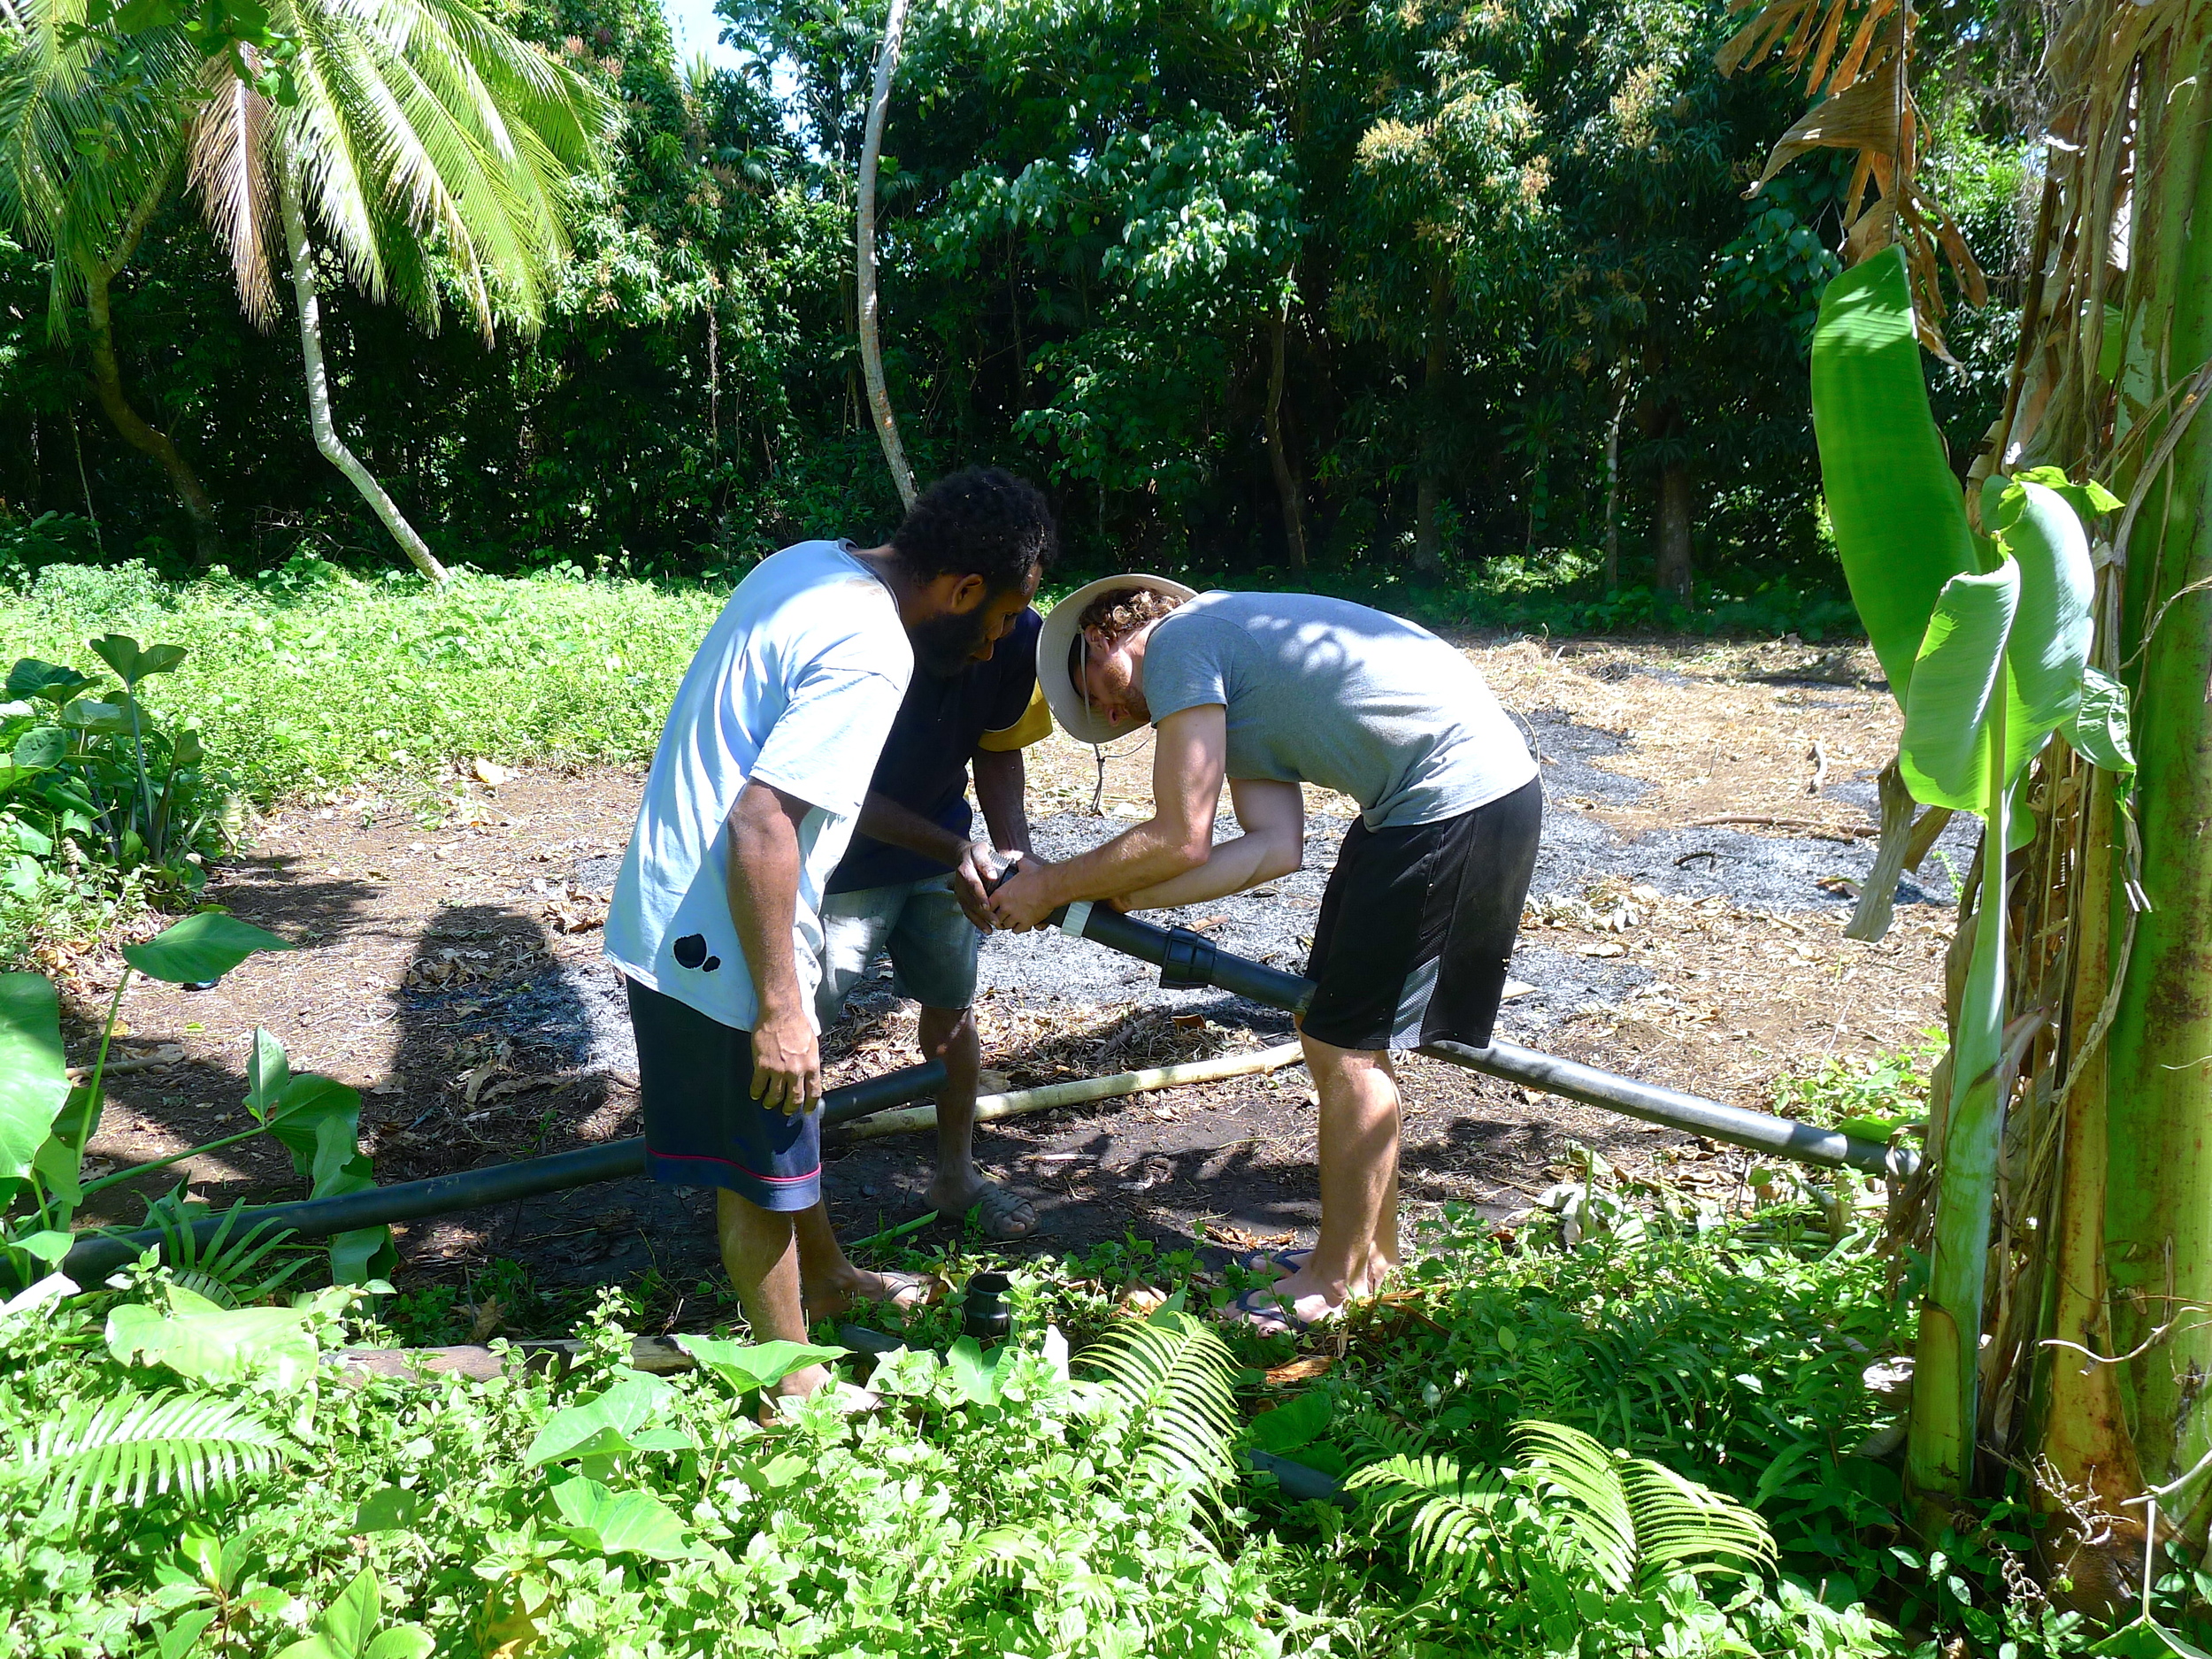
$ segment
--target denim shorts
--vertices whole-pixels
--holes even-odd
[[[954,897],[950,873],[919,881],[828,895],[822,902],[823,970],[815,1003],[818,1023],[825,1031],[836,1022],[848,994],[886,954],[894,970],[893,991],[930,1008],[963,1010],[972,1002],[976,982],[979,933]]]

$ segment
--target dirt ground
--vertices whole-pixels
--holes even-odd
[[[1500,1035],[1529,1046],[1762,1110],[1782,1075],[1910,1043],[1935,1022],[1954,880],[1972,856],[1971,826],[1955,826],[1919,875],[1901,886],[1896,926],[1878,946],[1844,941],[1839,931],[1872,858],[1873,772],[1893,749],[1898,718],[1869,654],[1801,646],[1463,640],[1540,754],[1549,803],[1545,844]],[[173,1154],[242,1126],[244,1061],[256,1026],[275,1033],[294,1061],[363,1089],[363,1141],[384,1184],[638,1133],[634,1048],[597,926],[633,819],[641,773],[628,770],[490,770],[404,799],[365,791],[276,813],[211,886],[211,895],[301,948],[254,959],[205,992],[134,980],[123,1000],[125,1065],[93,1149],[96,1171]],[[1299,1069],[1005,1120],[978,1135],[986,1167],[1036,1199],[1043,1222],[1032,1250],[1059,1252],[1127,1234],[1172,1246],[1310,1240],[1317,1213],[1312,1094]],[[987,940],[978,1008],[989,1066],[1014,1087],[1282,1041],[1284,1017],[1212,992],[1162,992],[1148,968],[1089,943],[1047,933]],[[1555,1179],[1573,1141],[1632,1170],[1664,1156],[1692,1186],[1733,1188],[1744,1162],[1734,1153],[1418,1058],[1407,1064],[1402,1187],[1409,1243],[1421,1217],[1454,1200],[1505,1217]],[[679,1285],[711,1269],[708,1198],[638,1179],[401,1227],[402,1285],[465,1279],[497,1256],[519,1257],[549,1286],[611,1281],[654,1267]],[[1030,808],[1045,856],[1092,844],[1148,810],[1148,738],[1130,740],[1102,758],[1060,736],[1032,754]],[[1294,878],[1175,918],[1235,951],[1298,969],[1349,803],[1310,791],[1307,867]],[[912,1135],[856,1142],[834,1154],[826,1181],[840,1231],[856,1238],[919,1214],[930,1147]],[[911,1017],[879,982],[826,1041],[838,1081],[910,1061]],[[169,1171],[212,1202],[298,1195],[283,1156],[251,1141]],[[61,961],[80,1060],[119,970],[111,958]],[[162,1180],[110,1189],[106,1219],[130,1225]],[[958,1236],[941,1220],[917,1240]]]

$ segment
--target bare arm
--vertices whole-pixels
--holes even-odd
[[[794,929],[801,864],[798,830],[810,805],[760,781],[749,781],[726,821],[731,844],[727,903],[761,1010],[752,1034],[755,1069],[750,1092],[764,1107],[794,1114],[818,1107],[823,1089],[818,1048],[795,969]]]
[[[995,873],[995,861],[986,861],[972,842],[954,833],[887,795],[872,790],[866,796],[856,826],[859,832],[879,841],[911,850],[953,869],[953,892],[971,922],[984,933],[993,932],[996,925],[989,905],[987,879]],[[977,756],[978,795],[984,796],[982,755]],[[1026,826],[1024,819],[1022,849],[1026,851]],[[987,821],[990,821],[990,803],[985,796]],[[1016,797],[1018,819],[1019,816],[1018,781]],[[1013,756],[1018,768],[1019,755]]]
[[[1025,763],[1022,749],[997,751],[979,749],[972,755],[972,766],[975,791],[993,845],[997,849],[1030,854],[1032,849],[1025,805]]]
[[[1273,780],[1232,780],[1230,788],[1237,820],[1244,833],[1238,838],[1213,846],[1205,863],[1155,887],[1120,895],[1112,902],[1123,910],[1168,908],[1220,897],[1295,872],[1303,862],[1303,800],[1298,784]]]
[[[1020,931],[1038,925],[1055,909],[1077,900],[1112,898],[1156,887],[1205,864],[1212,849],[1212,828],[1225,767],[1226,710],[1218,703],[1182,710],[1159,723],[1154,768],[1155,816],[1095,849],[1062,864],[1047,865],[1027,863],[994,895],[993,907],[1001,925]]]

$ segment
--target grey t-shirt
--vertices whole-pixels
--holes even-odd
[[[1143,658],[1142,691],[1155,723],[1183,710],[1214,703],[1226,705],[1227,778],[1311,782],[1356,799],[1370,830],[1432,823],[1456,817],[1511,793],[1538,776],[1528,746],[1471,663],[1450,645],[1411,622],[1356,603],[1316,595],[1210,592],[1185,603],[1155,627]]]

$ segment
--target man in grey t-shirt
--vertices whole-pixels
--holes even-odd
[[[1156,726],[1154,817],[1084,855],[1054,866],[1027,861],[993,898],[999,921],[1018,930],[1078,900],[1108,901],[1125,910],[1196,903],[1291,872],[1303,862],[1303,783],[1348,795],[1362,809],[1329,879],[1307,972],[1317,987],[1300,1033],[1318,1094],[1322,1222],[1315,1248],[1275,1258],[1285,1277],[1239,1300],[1241,1315],[1263,1329],[1300,1328],[1378,1290],[1397,1263],[1398,1092],[1387,1053],[1444,1041],[1487,1045],[1535,858],[1542,810],[1536,766],[1518,732],[1466,658],[1441,640],[1404,619],[1348,602],[1307,594],[1197,594],[1165,579],[1132,575],[1094,581],[1054,607],[1038,642],[1038,677],[1060,725],[1081,741],[1104,741],[1148,721]],[[1241,835],[1215,846],[1212,823],[1225,778]]]

